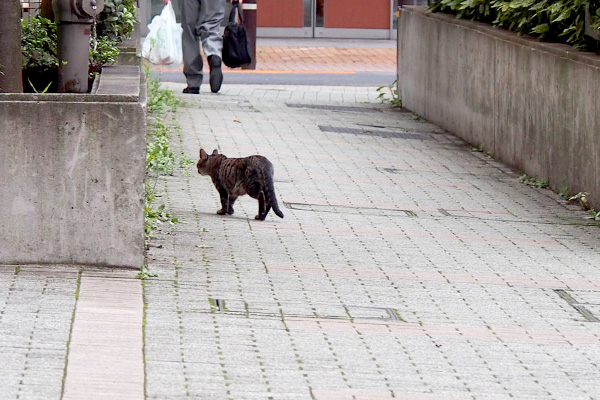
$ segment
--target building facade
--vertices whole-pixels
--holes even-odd
[[[257,16],[257,36],[262,37],[290,37],[323,38],[358,38],[391,39],[395,38],[397,0],[257,0],[258,5]]]
[[[321,38],[351,38],[396,39],[396,12],[399,0],[256,0],[257,6],[257,37]],[[142,23],[148,24],[152,16],[159,14],[163,6],[162,0],[150,0],[150,7],[145,7],[142,0],[140,2]],[[226,4],[226,16],[229,9],[230,0],[223,0]],[[178,0],[172,0],[177,13],[178,11]]]

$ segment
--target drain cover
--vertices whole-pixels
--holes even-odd
[[[422,134],[416,133],[399,132],[380,130],[368,130],[357,128],[338,127],[326,125],[319,125],[319,128],[324,132],[341,133],[357,135],[368,136],[374,136],[388,138],[406,139],[419,140],[425,140],[428,138]]]
[[[291,108],[301,108],[323,110],[332,111],[353,112],[357,112],[374,113],[381,112],[381,110],[376,108],[359,107],[347,106],[323,105],[311,104],[306,104],[286,103],[287,106]]]
[[[341,213],[359,215],[388,216],[417,217],[417,213],[411,210],[375,208],[371,207],[357,207],[334,205],[313,204],[307,203],[302,203],[284,202],[285,206],[290,209],[306,211],[330,213]]]
[[[230,302],[234,305],[225,308],[225,300],[208,298],[211,306],[211,313],[221,312],[231,316],[259,317],[272,318],[290,317],[315,318],[337,320],[381,320],[399,322],[406,322],[401,316],[395,308],[389,307],[363,306],[347,306],[343,304],[329,304],[317,303],[311,304],[313,310],[320,310],[319,314],[298,312],[289,311],[299,306],[291,303],[278,304],[280,308],[275,309],[270,305],[263,303],[258,303],[250,304],[246,302]]]

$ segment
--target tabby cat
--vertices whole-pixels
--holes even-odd
[[[198,173],[202,175],[209,175],[219,194],[222,207],[216,214],[222,215],[234,213],[233,205],[238,197],[246,194],[258,200],[259,209],[255,219],[264,220],[271,208],[280,219],[284,217],[278,206],[273,183],[273,166],[267,158],[259,155],[254,155],[242,158],[228,158],[215,149],[211,155],[200,149],[200,158],[197,164]]]

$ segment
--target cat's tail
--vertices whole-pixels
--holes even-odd
[[[267,187],[267,191],[266,195],[268,196],[267,203],[268,204],[270,204],[275,214],[281,218],[284,218],[284,215],[279,208],[277,200],[274,189],[273,179],[270,177],[268,178]]]

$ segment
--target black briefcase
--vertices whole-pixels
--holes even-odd
[[[243,16],[239,9],[239,4],[236,0],[232,5],[232,7],[229,18],[229,22],[224,31],[223,40],[222,59],[225,65],[231,68],[236,68],[251,63],[252,59],[250,54],[248,40],[246,30],[243,24]],[[238,17],[240,22],[238,24]]]

